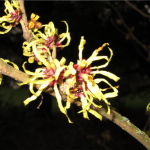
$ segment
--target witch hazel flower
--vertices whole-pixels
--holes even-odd
[[[66,78],[67,76],[66,83],[68,79],[70,81],[69,82],[66,87],[67,101],[69,107],[72,99],[80,99],[80,100],[82,104],[82,109],[79,113],[83,112],[83,117],[87,119],[89,119],[87,111],[88,112],[92,114],[96,117],[102,120],[102,116],[95,111],[90,108],[91,103],[92,104],[96,107],[101,108],[102,106],[103,105],[98,105],[92,100],[96,99],[99,101],[103,101],[106,103],[108,110],[107,114],[110,114],[110,104],[107,99],[108,98],[116,97],[118,95],[118,91],[117,88],[112,86],[106,79],[100,78],[94,79],[95,74],[100,74],[105,76],[117,82],[120,78],[116,76],[116,75],[109,72],[102,70],[98,70],[105,67],[109,64],[113,54],[112,50],[108,47],[108,48],[110,52],[110,59],[106,56],[97,56],[99,53],[104,47],[110,45],[107,43],[103,44],[102,46],[95,50],[92,54],[87,60],[82,58],[82,52],[84,48],[84,44],[86,43],[83,36],[82,35],[79,47],[79,59],[75,65],[71,62],[67,68],[67,70],[65,73]],[[98,83],[104,82],[114,91],[103,94],[103,91],[106,91],[108,88],[103,89],[98,86]],[[104,65],[96,66],[92,67],[91,65],[93,61],[101,60],[104,59],[107,61]],[[69,109],[70,107],[66,108]]]
[[[11,27],[14,27],[19,23],[21,18],[20,9],[18,2],[16,0],[12,0],[11,3],[7,0],[5,0],[5,4],[4,2],[5,7],[6,7],[4,11],[6,14],[5,16],[1,17],[0,18],[0,27],[5,28],[3,29],[7,29],[4,31],[0,31],[0,34],[4,34],[8,32],[13,28]],[[10,25],[6,25],[6,23],[10,23]]]
[[[64,57],[59,61],[56,59],[51,60],[49,64],[45,58],[45,62],[42,64],[45,64],[45,67],[39,68],[36,69],[35,72],[32,72],[28,70],[26,70],[25,65],[26,61],[23,65],[23,68],[26,74],[31,75],[31,76],[28,81],[18,84],[19,85],[29,84],[29,89],[30,91],[33,95],[25,100],[24,103],[26,105],[30,103],[32,101],[36,100],[37,96],[38,98],[44,90],[45,89],[49,86],[54,90],[58,104],[59,107],[61,112],[65,114],[68,119],[69,123],[72,123],[67,114],[67,110],[62,104],[62,98],[57,87],[63,83],[64,75],[65,69],[66,71],[66,66],[64,65],[66,61],[66,60]],[[33,89],[33,87],[35,84],[39,84],[41,85],[39,89],[35,92]],[[44,58],[43,59],[44,61]],[[45,63],[46,62],[48,63]]]
[[[61,21],[64,22],[66,24],[67,30],[66,28],[66,33],[61,33],[63,34],[58,35],[58,29],[56,28],[55,27],[53,23],[54,22],[50,22],[46,25],[41,26],[46,28],[44,30],[45,34],[42,34],[40,31],[39,33],[41,34],[41,38],[43,38],[46,42],[44,45],[48,47],[50,49],[52,49],[53,45],[58,48],[59,46],[59,48],[63,48],[69,45],[71,38],[70,39],[70,34],[68,30],[68,25],[66,21]],[[62,43],[67,37],[67,42],[64,46]],[[40,36],[39,34],[38,36]]]
[[[51,50],[56,51],[56,48],[62,48],[69,45],[70,41],[70,33],[68,31],[68,25],[66,21],[62,21],[66,24],[67,28],[67,29],[66,33],[61,33],[63,34],[58,35],[58,31],[57,30],[54,26],[53,22],[50,22],[46,25],[42,25],[42,27],[46,27],[44,29],[44,33],[40,32],[42,31],[37,30],[37,32],[32,32],[33,37],[31,38],[30,42],[25,41],[23,44],[23,55],[29,57],[28,61],[30,62],[28,63],[33,63],[34,61],[34,60],[38,62],[38,64],[42,64],[41,58],[39,57],[43,57],[49,61],[49,56],[51,56]],[[64,45],[62,45],[62,43],[67,37],[67,43]],[[39,17],[35,16],[35,20],[39,19],[37,18]],[[36,51],[37,53],[34,52]],[[38,56],[37,54],[38,52]]]

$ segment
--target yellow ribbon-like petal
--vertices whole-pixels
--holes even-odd
[[[102,116],[94,110],[90,109],[87,111],[102,121]]]
[[[85,41],[84,36],[81,36],[81,38],[80,43],[78,49],[79,47],[79,59],[81,62],[82,58],[82,52],[84,48],[84,46],[86,42],[86,39]]]
[[[44,83],[46,84],[42,84],[38,91],[34,94],[36,95],[32,95],[29,99],[28,97],[24,102],[25,106],[26,105],[37,98],[42,92],[49,84],[50,83]]]
[[[33,47],[33,51],[35,55],[39,60],[40,61],[47,67],[50,65],[48,61],[41,55],[40,54],[37,49],[35,44],[31,47]]]
[[[86,109],[85,108],[87,105],[87,101],[85,97],[81,94],[81,95],[82,109],[84,110],[77,112],[79,113],[83,112],[83,116],[84,118],[89,120],[88,114]]]
[[[89,68],[91,69],[98,69],[106,67],[109,63],[113,55],[113,50],[112,52],[111,48],[108,47],[108,48],[110,52],[110,57],[106,63],[102,65],[93,67]]]
[[[110,98],[118,96],[118,90],[110,84],[107,80],[103,79],[95,79],[94,81],[97,83],[99,83],[103,81],[104,82],[110,86],[114,91],[115,92],[111,92],[104,94],[105,99],[106,98]]]
[[[2,74],[0,74],[0,86],[2,81],[3,78]]]
[[[67,112],[65,108],[64,108],[62,104],[62,100],[61,96],[57,87],[57,84],[54,84],[54,89],[56,97],[58,104],[59,107],[61,112],[65,114],[68,119],[69,123],[73,123],[69,118],[67,114]]]
[[[115,75],[115,74],[105,71],[93,71],[90,73],[95,74],[101,74],[106,76],[110,78],[111,79],[112,79],[117,82],[120,78]]]

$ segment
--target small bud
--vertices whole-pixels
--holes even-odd
[[[33,63],[34,61],[34,57],[29,57],[28,61],[29,63]]]
[[[42,65],[42,62],[38,62],[37,61],[38,65]]]

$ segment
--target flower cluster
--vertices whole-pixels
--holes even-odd
[[[112,86],[108,81],[102,78],[94,78],[96,74],[100,74],[105,76],[117,82],[120,78],[113,74],[109,72],[102,70],[101,69],[107,66],[111,59],[113,54],[112,50],[108,46],[110,45],[107,43],[103,44],[102,46],[97,49],[93,51],[92,55],[87,59],[82,59],[82,52],[84,48],[86,41],[82,35],[81,40],[79,46],[79,59],[76,64],[70,61],[69,65],[65,65],[66,61],[64,57],[59,61],[56,57],[56,52],[61,49],[69,45],[71,39],[68,25],[66,21],[62,21],[66,26],[66,32],[58,34],[58,29],[55,27],[53,22],[49,22],[48,24],[43,24],[38,21],[39,16],[33,13],[31,15],[31,19],[28,23],[27,27],[31,31],[32,35],[31,39],[29,41],[25,41],[22,46],[23,50],[23,55],[28,57],[28,62],[32,63],[37,60],[38,65],[43,65],[33,72],[29,71],[25,67],[26,62],[23,63],[23,69],[26,74],[30,75],[28,81],[18,84],[20,85],[29,84],[29,90],[33,95],[25,100],[24,103],[26,105],[35,100],[47,87],[51,87],[51,88],[55,93],[59,108],[61,112],[65,114],[68,119],[69,123],[72,123],[67,114],[67,109],[71,108],[71,100],[79,101],[82,106],[82,110],[77,113],[83,113],[83,118],[89,119],[88,114],[89,112],[102,121],[102,116],[92,109],[91,108],[91,104],[98,108],[104,107],[99,101],[103,101],[107,106],[108,112],[106,113],[110,114],[110,104],[107,99],[117,96],[118,92],[117,87]],[[7,33],[13,27],[18,24],[21,18],[20,9],[17,1],[12,0],[11,3],[7,0],[5,0],[5,10],[6,16],[1,17],[0,20],[1,25],[0,26],[7,30],[0,32],[0,34]],[[99,52],[107,46],[110,52],[110,57],[104,56],[98,56]],[[106,63],[102,65],[92,67],[91,62],[106,59]],[[64,107],[62,103],[62,99],[61,95],[59,91],[62,91],[67,97],[66,106]],[[110,87],[103,89],[97,85],[102,82],[106,83]],[[33,88],[36,84],[40,85],[39,89],[35,92]],[[17,69],[18,69],[17,65],[7,60],[2,60],[7,63],[11,63]],[[106,92],[107,89],[111,89],[113,92]],[[66,44],[61,43],[67,38]],[[7,22],[11,24],[8,26],[4,25]],[[0,83],[2,79],[2,75],[0,73]],[[44,32],[40,31],[41,28],[44,28]]]
[[[23,65],[24,70],[27,74],[31,75],[31,78],[26,82],[19,84],[21,85],[25,84],[29,84],[29,88],[31,92],[33,95],[25,100],[24,103],[26,105],[30,102],[36,99],[42,92],[45,88],[49,86],[53,89],[54,89],[59,108],[60,108],[61,112],[65,114],[68,119],[69,122],[72,123],[67,114],[67,109],[69,109],[71,105],[71,99],[78,100],[82,103],[82,109],[79,113],[83,112],[83,117],[87,119],[89,119],[87,111],[88,112],[92,114],[96,117],[102,120],[102,116],[95,111],[90,108],[91,104],[92,105],[101,109],[102,105],[95,104],[94,99],[98,99],[99,101],[103,101],[106,103],[108,110],[108,115],[110,112],[110,104],[107,100],[107,98],[109,98],[117,96],[118,92],[117,88],[112,86],[108,81],[102,78],[93,79],[96,74],[101,74],[106,76],[115,81],[118,81],[120,78],[115,75],[111,73],[106,71],[100,70],[99,69],[106,67],[109,63],[111,59],[113,54],[112,50],[108,47],[108,48],[110,52],[110,59],[106,56],[97,56],[98,54],[104,47],[110,45],[107,43],[103,44],[102,46],[95,50],[92,54],[87,60],[82,58],[82,52],[84,47],[85,41],[83,36],[82,35],[81,40],[79,46],[79,59],[75,65],[72,61],[68,64],[70,65],[65,65],[66,59],[63,57],[60,61],[52,58],[50,51],[49,52],[49,59],[45,58],[43,54],[42,56],[39,52],[42,47],[40,47],[38,52],[38,50],[34,50],[35,49],[35,45],[33,44],[33,51],[36,57],[42,62],[45,67],[39,68],[34,72],[31,72],[25,69],[25,62]],[[103,91],[105,91],[108,89],[101,89],[97,84],[101,82],[104,82],[109,85],[113,91],[108,93],[103,94]],[[91,65],[92,61],[100,60],[104,58],[107,62],[105,64],[98,66],[92,67]],[[66,105],[67,106],[63,107],[62,102],[62,98],[59,92],[58,88],[62,91],[67,95],[67,100]],[[37,92],[34,92],[33,87],[34,84],[41,84],[41,86]]]
[[[87,112],[88,112],[94,115],[101,120],[102,116],[100,115],[95,111],[89,108],[92,103],[95,107],[101,108],[102,106],[103,105],[98,105],[93,102],[94,99],[98,99],[99,101],[103,100],[106,104],[108,108],[108,114],[110,114],[110,106],[109,108],[110,103],[106,99],[109,98],[117,96],[118,90],[114,87],[106,80],[102,78],[93,79],[96,74],[101,74],[106,76],[115,81],[118,81],[120,78],[115,75],[111,73],[106,71],[100,70],[98,70],[107,66],[111,59],[113,54],[112,50],[108,47],[109,50],[111,54],[110,59],[106,56],[97,56],[98,54],[104,47],[110,45],[107,43],[103,44],[101,48],[96,49],[90,57],[86,60],[82,58],[82,53],[84,46],[85,42],[84,37],[81,37],[81,39],[79,47],[79,59],[76,64],[70,63],[70,65],[67,69],[66,73],[68,77],[69,74],[69,78],[65,80],[69,79],[69,83],[67,87],[66,86],[67,102],[69,107],[67,108],[70,108],[70,103],[71,99],[76,99],[80,98],[80,100],[82,104],[82,109],[79,113],[83,112],[83,117],[89,120],[88,116]],[[113,91],[108,93],[103,94],[102,90],[103,91],[105,91],[108,89],[101,89],[97,84],[101,82],[104,82],[110,86]],[[91,68],[91,63],[96,60],[102,60],[100,59],[105,59],[108,61],[103,65],[92,67]],[[96,70],[94,72],[94,69],[98,69]]]
[[[7,0],[5,0],[5,4],[4,2],[5,8],[4,13],[5,11],[6,15],[2,17],[0,17],[0,27],[5,28],[3,29],[7,29],[4,31],[0,31],[0,34],[4,34],[10,31],[12,27],[15,27],[19,22],[21,18],[20,9],[18,2],[16,0],[12,0],[11,3]],[[9,25],[6,25],[6,23],[9,23]]]
[[[33,24],[33,17],[35,21],[40,17],[38,15],[32,14],[31,15],[31,20],[29,23],[29,29],[32,29],[32,36],[33,36],[30,42],[25,41],[23,44],[23,55],[29,57],[28,61],[29,63],[33,63],[35,60],[40,65],[44,64],[46,66],[50,64],[47,62],[50,62],[52,58],[51,55],[51,50],[53,51],[53,55],[55,51],[55,56],[52,57],[55,58],[56,56],[56,49],[65,47],[69,45],[71,38],[70,39],[70,34],[68,30],[68,25],[66,21],[62,21],[66,24],[67,28],[67,29],[66,33],[61,33],[63,34],[58,35],[58,31],[55,27],[52,21],[45,25],[39,25],[35,24],[35,22]],[[44,33],[43,33],[37,29],[41,28],[44,27]],[[64,46],[62,43],[67,37],[67,42]],[[31,22],[32,20],[32,24]]]

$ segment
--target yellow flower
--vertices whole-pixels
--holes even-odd
[[[26,74],[27,74],[31,75],[30,79],[26,82],[24,82],[18,85],[30,84],[29,85],[29,87],[30,91],[33,95],[25,100],[24,103],[26,105],[30,102],[34,100],[39,96],[40,96],[42,92],[46,87],[51,86],[54,90],[58,104],[59,107],[61,112],[65,114],[68,119],[69,122],[72,123],[67,114],[67,110],[63,107],[62,103],[62,99],[60,94],[58,88],[57,84],[61,84],[63,79],[64,79],[64,73],[66,66],[64,65],[67,59],[63,58],[59,61],[56,59],[50,61],[50,63],[47,62],[46,67],[36,69],[36,71],[35,72],[31,72],[25,69],[25,65],[26,61],[23,65],[23,68]],[[41,85],[37,92],[34,92],[33,87],[34,84],[41,84]],[[43,59],[44,61],[44,58]]]
[[[46,25],[42,25],[42,27],[45,27],[44,32],[43,34],[41,31],[37,31],[37,33],[36,34],[32,32],[33,37],[30,41],[32,42],[27,42],[27,41],[23,43],[23,55],[26,56],[31,57],[28,61],[30,62],[28,63],[33,63],[34,61],[35,60],[40,63],[43,63],[39,57],[40,55],[45,58],[49,58],[49,56],[51,56],[50,50],[63,47],[68,46],[70,42],[70,33],[68,31],[68,25],[66,21],[62,21],[66,24],[67,28],[67,29],[66,33],[61,33],[63,34],[58,35],[57,30],[54,26],[53,22],[48,22],[50,23]],[[67,43],[64,45],[62,45],[62,43],[65,39],[66,37],[67,39]],[[38,19],[37,14],[33,19],[37,20]],[[38,50],[39,55],[38,56],[36,52],[35,54],[35,48],[37,52]]]
[[[83,114],[84,118],[89,119],[88,116],[87,112],[91,113],[93,115],[101,120],[102,116],[100,115],[95,111],[89,108],[92,103],[95,107],[101,108],[103,106],[95,104],[93,100],[96,98],[100,101],[102,100],[106,103],[108,110],[107,114],[110,114],[110,104],[107,100],[107,98],[111,98],[117,96],[118,94],[118,90],[114,87],[106,80],[102,78],[93,79],[96,74],[101,74],[108,77],[109,78],[115,80],[113,81],[118,81],[120,78],[115,75],[111,73],[106,71],[100,70],[99,69],[106,67],[109,63],[111,59],[113,54],[112,50],[108,47],[108,48],[110,52],[110,59],[106,56],[97,56],[98,54],[104,47],[110,45],[107,43],[103,44],[100,48],[96,49],[88,59],[86,60],[82,58],[82,52],[84,47],[85,41],[83,36],[82,35],[79,47],[79,59],[76,64],[70,63],[70,64],[67,68],[69,69],[65,72],[65,76],[68,76],[68,79],[65,80],[67,81],[70,77],[70,79],[69,83],[66,89],[67,99],[68,106],[70,106],[70,98],[75,99],[80,98],[82,105],[82,110],[78,113],[83,112]],[[97,84],[101,82],[103,82],[109,85],[113,91],[108,93],[103,94],[103,91],[105,91],[109,88],[103,89],[101,89]],[[100,59],[105,59],[107,62],[104,64],[99,66],[91,67],[91,62],[98,60],[102,60]],[[96,69],[95,71],[92,69]],[[66,108],[69,109],[70,107]]]
[[[33,12],[31,15],[31,19],[28,24],[28,28],[34,31],[35,32],[39,31],[38,30],[38,29],[42,28],[42,23],[37,21],[39,18],[39,16],[34,14]]]
[[[19,22],[21,18],[20,12],[20,8],[18,2],[16,0],[12,0],[11,3],[7,0],[5,0],[5,4],[4,2],[5,7],[6,7],[4,11],[6,14],[5,16],[1,17],[0,18],[0,25],[1,23],[0,27],[2,27],[7,30],[4,31],[0,31],[0,34],[4,34],[10,31],[12,27],[15,27]],[[6,24],[5,26],[6,22],[10,23],[10,25],[6,26]]]

